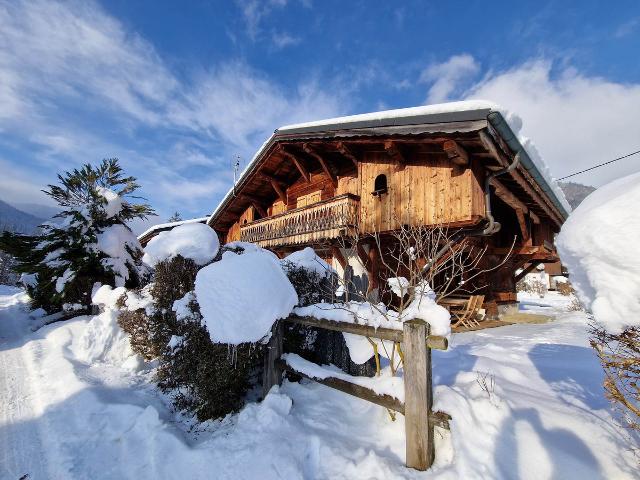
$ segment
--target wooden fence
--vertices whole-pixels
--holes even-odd
[[[403,323],[403,330],[373,327],[365,325],[318,319],[310,317],[289,316],[284,321],[295,324],[354,334],[402,343],[405,399],[404,403],[389,395],[379,394],[370,389],[339,378],[330,377],[322,379],[312,377],[296,370],[280,358],[283,352],[283,321],[279,321],[274,325],[265,357],[265,365],[263,383],[263,392],[265,396],[273,385],[280,384],[283,372],[287,371],[398,412],[405,415],[406,453],[406,466],[419,470],[426,470],[432,465],[434,457],[434,425],[448,429],[450,416],[444,413],[432,411],[433,400],[432,385],[431,349],[447,350],[448,346],[447,338],[429,335],[429,325],[421,320],[412,320]]]

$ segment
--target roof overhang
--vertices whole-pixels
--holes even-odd
[[[558,186],[549,177],[540,161],[534,160],[521,143],[503,116],[499,107],[489,102],[479,101],[469,101],[385,111],[331,119],[285,126],[277,129],[256,153],[240,176],[235,188],[231,188],[206,222],[213,227],[219,215],[234,197],[234,192],[240,190],[275,145],[280,141],[350,137],[434,134],[440,133],[445,134],[480,131],[491,125],[500,135],[515,155],[520,151],[523,165],[540,185],[546,194],[565,219],[571,210]]]

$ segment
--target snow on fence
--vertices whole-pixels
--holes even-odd
[[[432,382],[431,349],[447,350],[448,346],[447,338],[429,335],[429,326],[424,320],[414,319],[403,323],[403,331],[387,328],[376,328],[366,325],[291,315],[283,320],[295,324],[343,332],[390,341],[402,344],[403,356],[404,401],[386,393],[369,387],[360,378],[332,371],[306,361],[294,355],[283,355],[283,322],[279,321],[273,326],[265,358],[263,386],[265,396],[273,386],[281,383],[283,372],[290,372],[403,414],[405,418],[406,452],[406,466],[419,470],[426,470],[432,465],[434,458],[434,426],[448,429],[451,417],[445,413],[432,411],[433,401]]]

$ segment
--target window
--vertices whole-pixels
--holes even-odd
[[[374,190],[371,195],[378,196],[387,193],[388,188],[387,185],[387,178],[385,174],[380,174],[375,178],[374,183]]]

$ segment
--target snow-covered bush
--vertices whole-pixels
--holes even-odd
[[[81,305],[87,308],[91,303],[91,293],[94,283],[133,287],[137,286],[144,271],[141,260],[142,252],[139,242],[128,226],[126,222],[154,214],[149,205],[129,202],[130,197],[139,187],[134,177],[125,177],[116,159],[109,159],[94,167],[88,164],[59,176],[60,185],[49,185],[45,193],[57,202],[64,210],[56,216],[57,221],[45,223],[37,235],[22,235],[5,232],[0,241],[0,248],[15,256],[18,263],[16,269],[32,281],[24,284],[33,300],[33,308],[43,307],[48,312],[59,310],[65,305]]]
[[[133,350],[149,359],[158,358],[157,380],[160,388],[171,396],[175,408],[193,413],[201,420],[221,417],[241,407],[247,392],[255,382],[262,357],[262,344],[241,343],[237,345],[214,342],[200,311],[200,306],[194,293],[196,277],[203,267],[190,258],[174,255],[155,264],[152,283],[138,292],[134,292],[121,301],[122,307],[118,323],[131,335],[131,343]],[[228,255],[237,255],[228,251]]]
[[[572,284],[584,306],[592,311],[595,322],[593,326],[591,344],[596,350],[605,371],[604,386],[608,397],[622,413],[623,424],[640,433],[640,317],[640,261],[634,241],[640,238],[640,210],[636,207],[640,202],[640,172],[602,186],[591,194],[581,203],[564,224],[556,242],[564,265],[568,268]]]

